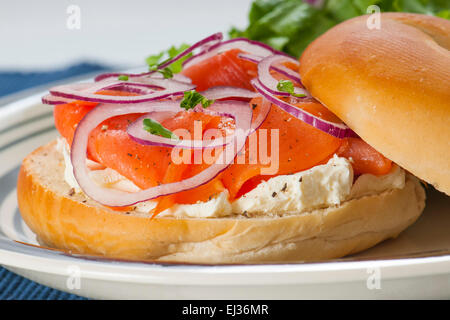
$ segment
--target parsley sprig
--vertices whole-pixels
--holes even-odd
[[[148,118],[144,118],[146,119],[143,119],[143,129],[152,134],[161,136],[166,138],[177,139],[178,139],[178,135],[177,137],[173,132],[164,127],[158,122],[154,120]]]
[[[167,67],[162,69],[159,67],[182,52],[190,47],[188,44],[183,44],[178,47],[172,46],[168,50],[160,52],[159,54],[149,56],[146,59],[150,71],[156,71],[160,73],[167,79],[172,78],[174,73],[179,73],[182,69],[182,63],[193,54],[191,53],[180,59],[174,62]],[[165,60],[164,57],[168,57]]]
[[[184,96],[180,103],[180,107],[185,109],[188,110],[193,108],[197,105],[200,104],[205,108],[209,107],[216,100],[212,100],[208,99],[199,93],[195,90],[192,90],[184,92]]]
[[[165,79],[169,79],[173,77],[173,73],[170,69],[169,67],[163,68],[164,69],[159,69],[159,65],[154,65],[149,67],[149,71],[156,71],[162,74]]]
[[[280,80],[277,85],[277,89],[282,92],[286,92],[296,97],[304,97],[307,95],[303,94],[299,94],[295,93],[295,89],[293,84],[292,81],[288,80]]]

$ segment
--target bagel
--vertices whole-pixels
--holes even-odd
[[[300,74],[304,85],[312,95],[340,118],[364,140],[385,156],[420,178],[431,184],[437,189],[450,196],[450,21],[440,18],[416,14],[396,13],[381,13],[380,18],[380,28],[369,29],[366,24],[369,16],[363,16],[351,19],[331,29],[309,45],[300,58]]]
[[[18,179],[18,202],[22,217],[43,245],[73,253],[132,260],[198,263],[206,264],[253,263],[268,263],[314,261],[340,257],[364,250],[386,239],[395,237],[419,217],[425,205],[425,193],[417,179],[408,174],[404,188],[389,190],[345,202],[338,206],[302,213],[278,217],[247,217],[243,216],[220,218],[188,218],[158,217],[151,219],[149,214],[117,212],[101,205],[80,193],[73,193],[64,178],[64,159],[53,141],[30,154],[23,162]]]

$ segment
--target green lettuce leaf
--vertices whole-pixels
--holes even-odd
[[[367,13],[367,8],[372,5],[377,5],[382,12],[409,12],[433,15],[450,20],[450,0],[332,0],[316,1],[320,6],[311,6],[308,1],[296,0],[254,0],[251,5],[248,16],[249,20],[248,28],[241,30],[233,27],[229,32],[230,38],[243,37],[263,42],[298,58],[309,43],[335,25],[345,20]]]

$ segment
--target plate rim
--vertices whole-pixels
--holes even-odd
[[[450,255],[434,257],[379,260],[325,262],[290,264],[232,265],[186,265],[180,264],[174,265],[126,261],[94,259],[72,256],[57,252],[48,249],[28,246],[16,243],[12,240],[6,240],[18,245],[27,247],[24,253],[6,249],[1,245],[5,240],[0,239],[0,264],[21,269],[64,276],[70,276],[69,268],[75,266],[79,268],[82,278],[121,282],[146,283],[174,285],[229,285],[305,284],[312,283],[331,283],[366,280],[368,276],[376,267],[381,270],[383,279],[397,279],[444,274],[450,274]],[[32,252],[27,254],[29,248]]]

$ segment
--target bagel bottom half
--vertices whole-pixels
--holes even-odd
[[[194,218],[183,219],[166,217],[150,219],[150,215],[133,212],[117,212],[98,204],[82,194],[74,194],[64,179],[64,160],[54,141],[39,148],[24,159],[18,178],[18,202],[22,217],[43,245],[74,253],[124,259],[216,264],[221,263],[268,263],[322,260],[340,257],[367,249],[384,240],[396,236],[419,217],[425,206],[425,193],[417,179],[409,174],[404,188],[388,190],[379,194],[347,201],[338,206],[317,210],[311,212],[277,217],[240,217],[202,219]]]

